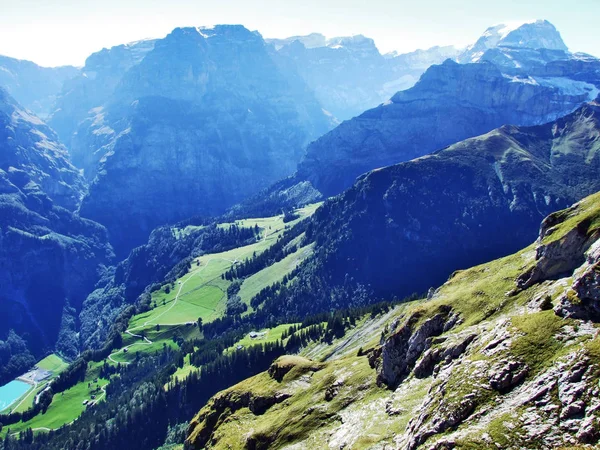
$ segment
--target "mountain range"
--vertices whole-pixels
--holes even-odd
[[[321,448],[545,448],[598,443],[599,289],[600,59],[569,51],[554,25],[542,20],[491,27],[468,48],[436,47],[407,54],[381,54],[372,40],[362,35],[330,38],[318,33],[271,40],[240,25],[176,28],[164,38],[133,42],[92,53],[82,68],[41,68],[29,62],[0,57],[0,382],[35,380],[21,397],[0,385],[0,450],[64,449]]]

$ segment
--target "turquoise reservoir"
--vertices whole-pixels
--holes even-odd
[[[2,411],[10,406],[14,403],[23,395],[32,388],[32,386],[24,382],[17,380],[13,380],[7,384],[0,387],[0,411]]]

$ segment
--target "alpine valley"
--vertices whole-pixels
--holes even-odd
[[[524,23],[492,26],[467,48],[443,45],[404,54],[380,52],[372,39],[361,35],[328,38],[319,33],[270,40],[240,25],[174,28],[167,36],[105,48],[89,56],[82,67],[46,67],[0,55],[0,450],[201,449],[585,449],[600,445],[600,58],[570,51],[555,26],[543,19]]]

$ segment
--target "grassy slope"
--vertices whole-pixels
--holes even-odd
[[[217,395],[239,397],[246,393],[255,396],[273,396],[282,392],[291,393],[292,397],[270,408],[263,414],[255,415],[247,408],[226,412],[219,420],[210,448],[245,448],[248,438],[271,448],[282,448],[296,442],[299,448],[322,448],[343,445],[343,438],[354,435],[354,441],[344,448],[361,449],[384,444],[397,445],[393,438],[403,434],[410,419],[422,412],[422,402],[436,386],[433,377],[418,379],[410,376],[394,394],[375,385],[375,371],[368,366],[367,357],[356,357],[358,344],[365,349],[378,346],[384,323],[372,327],[373,320],[364,320],[342,341],[353,341],[352,335],[358,335],[351,346],[345,346],[339,341],[327,346],[317,345],[304,351],[312,357],[329,358],[321,370],[312,374],[290,372],[280,384],[263,372]],[[549,281],[540,283],[520,292],[505,295],[515,288],[515,280],[533,261],[535,254],[532,246],[516,254],[456,273],[439,290],[434,299],[401,305],[384,319],[387,325],[395,318],[404,318],[417,313],[420,324],[438,312],[443,305],[449,305],[463,317],[463,323],[445,335],[450,341],[462,332],[486,332],[508,319],[508,329],[513,337],[508,352],[528,364],[531,378],[566,354],[585,346],[589,356],[600,358],[600,338],[587,335],[565,343],[556,338],[563,328],[572,326],[571,320],[563,320],[550,311],[530,312],[524,306],[532,299],[550,292],[556,297],[556,290],[565,289],[560,283]],[[488,368],[495,360],[483,354],[480,347],[470,348],[466,362],[453,371],[448,382],[448,395],[443,398],[444,404],[460,403],[466,394],[477,388],[478,379],[469,373],[470,363],[485,360]],[[600,219],[600,193],[583,200],[557,227],[551,239],[560,239],[584,218],[596,225]],[[500,423],[505,440],[507,431],[499,417],[488,424],[488,431],[496,437]],[[486,447],[480,430],[460,443],[474,442],[482,448]],[[335,385],[336,379],[341,387],[337,395],[330,402],[325,399],[326,390]],[[481,406],[492,399],[481,392],[475,398]],[[192,438],[204,429],[201,423],[195,427]],[[210,411],[210,401],[197,418]],[[393,414],[385,414],[386,407],[395,410]],[[598,227],[589,226],[590,233]]]
[[[152,341],[152,345],[144,345],[140,339],[123,333],[123,346],[134,345],[127,353],[119,352],[112,355],[114,361],[134,363],[138,352],[152,353],[161,350],[164,345],[176,346],[173,338],[176,334],[186,339],[201,337],[197,327],[188,325],[187,322],[196,322],[200,316],[206,323],[222,316],[225,312],[226,290],[231,282],[221,279],[221,275],[231,267],[231,261],[241,261],[265,250],[275,243],[285,230],[313,214],[320,204],[313,204],[298,210],[299,218],[287,224],[283,222],[283,216],[240,220],[235,222],[238,226],[251,227],[257,225],[261,228],[262,239],[251,245],[215,254],[207,254],[195,259],[189,272],[176,281],[168,294],[162,289],[152,294],[152,299],[156,306],[149,311],[133,317],[128,326],[136,334],[142,334]],[[10,427],[11,433],[30,428],[57,428],[76,419],[85,408],[80,402],[89,397],[88,382],[97,377],[97,372],[103,362],[89,365],[85,381],[78,384],[63,394],[56,394],[46,414],[37,416],[26,423],[19,423]],[[244,288],[246,297],[254,291],[258,291],[280,279],[291,270],[304,258],[310,254],[310,248],[306,247],[287,257],[272,268],[268,268],[249,278],[250,282]],[[67,365],[56,357],[52,356],[40,362],[40,368],[63,370]],[[279,339],[284,330],[290,325],[283,325],[270,331],[262,342],[269,342]],[[187,362],[174,376],[182,377],[197,369]],[[23,411],[30,407],[35,395],[31,395],[31,401],[24,402],[18,411]],[[184,284],[176,304],[173,303],[180,287],[180,282]],[[175,234],[190,232],[185,230],[174,230]],[[36,393],[42,390],[45,384],[39,386]],[[100,380],[101,385],[105,385],[108,381]],[[232,224],[221,224],[223,228]],[[160,325],[157,331],[156,324]]]
[[[272,343],[277,341],[281,339],[284,332],[288,330],[291,326],[296,324],[283,324],[273,328],[257,331],[258,337],[252,338],[248,333],[244,338],[237,342],[232,347],[233,350],[239,345],[246,347],[268,343]]]
[[[239,294],[243,302],[249,305],[252,298],[264,288],[282,280],[285,275],[295,269],[298,265],[312,254],[314,244],[310,244],[305,247],[299,249],[295,252],[289,255],[280,261],[268,267],[245,279],[241,287]]]
[[[93,393],[97,396],[97,400],[101,400],[102,393],[99,388],[107,385],[108,381],[100,378],[96,384],[95,380],[98,377],[100,365],[90,365],[84,381],[61,393],[55,394],[52,402],[45,414],[41,414],[24,423],[22,422],[6,427],[2,431],[2,436],[5,436],[8,431],[12,434],[29,428],[54,429],[71,422],[77,418],[87,408],[82,403],[85,399],[90,400]],[[91,383],[91,387],[88,387],[88,383]]]
[[[176,281],[168,295],[163,289],[152,294],[153,301],[157,306],[146,313],[133,317],[130,322],[130,328],[143,326],[145,323],[154,324],[158,323],[165,324],[195,321],[201,316],[206,323],[215,319],[224,314],[226,299],[226,290],[231,282],[221,279],[221,275],[230,269],[234,261],[242,261],[267,249],[276,242],[286,229],[291,227],[303,219],[313,214],[319,204],[314,204],[298,210],[299,218],[286,224],[283,221],[283,216],[240,220],[234,223],[244,228],[258,226],[261,230],[261,239],[253,244],[214,254],[207,254],[195,259],[189,272]],[[273,266],[262,271],[245,280],[240,294],[244,300],[249,302],[251,296],[270,284],[281,279],[309,254],[310,248],[299,250]],[[172,305],[181,285],[184,282],[177,304]],[[228,223],[219,225],[226,228],[232,224]]]
[[[14,411],[17,412],[23,412],[32,407],[36,396],[45,388],[49,381],[55,378],[64,370],[68,367],[68,364],[57,355],[51,354],[38,362],[35,366],[41,369],[50,371],[52,374],[48,379],[41,382],[35,388],[31,389],[18,399],[13,405],[3,412],[5,413]]]

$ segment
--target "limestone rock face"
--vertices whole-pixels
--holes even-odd
[[[596,240],[587,253],[585,264],[576,270],[573,276],[574,280],[571,286],[571,290],[568,291],[559,298],[558,303],[554,310],[558,314],[564,317],[598,321],[600,320],[600,240]]]
[[[49,120],[49,124],[58,134],[63,142],[69,148],[74,163],[77,167],[86,168],[85,160],[86,156],[78,151],[79,146],[71,140],[75,139],[77,143],[82,137],[74,135],[81,123],[88,118],[88,114],[91,109],[102,106],[107,99],[112,95],[116,87],[127,70],[139,63],[154,46],[154,40],[146,40],[117,46],[94,53],[87,58],[84,67],[77,75],[66,81],[56,100],[55,105]],[[98,139],[106,138],[110,131],[108,127],[96,133]]]
[[[537,282],[566,273],[571,272],[584,261],[586,252],[594,240],[594,236],[588,236],[589,223],[585,220],[560,239],[545,243],[544,238],[551,238],[560,215],[552,214],[542,222],[539,240],[539,244],[536,248],[536,262],[534,266],[517,280],[517,284],[521,289],[530,286]],[[590,263],[593,264],[594,252],[590,253]]]
[[[431,338],[442,333],[449,312],[447,311],[433,317],[414,330],[411,322],[415,321],[417,317],[412,318],[383,344],[381,351],[381,363],[378,369],[378,380],[390,386],[395,386],[402,378],[408,374],[421,354],[431,346]]]
[[[153,228],[166,223],[173,223],[191,216],[217,214],[293,172],[306,144],[329,129],[330,120],[299,76],[259,35],[240,26],[218,26],[210,29],[178,28],[165,38],[154,43],[153,50],[124,74],[109,101],[91,111],[88,119],[82,122],[72,142],[72,154],[92,179],[88,196],[83,201],[81,214],[105,225],[119,255],[144,242]]]

